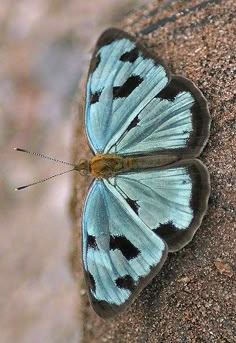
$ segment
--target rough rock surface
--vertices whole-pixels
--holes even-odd
[[[235,245],[235,196],[233,192],[235,167],[235,131],[236,127],[233,94],[235,83],[233,76],[235,64],[235,31],[235,0],[218,0],[194,1],[155,1],[149,6],[138,10],[125,19],[120,27],[139,37],[148,49],[166,60],[172,73],[179,74],[187,77],[194,81],[208,99],[212,122],[210,138],[201,158],[210,170],[212,191],[209,203],[209,209],[202,225],[191,243],[181,251],[170,255],[162,270],[128,310],[113,321],[104,321],[96,316],[90,307],[84,287],[81,269],[79,243],[81,210],[86,189],[91,180],[75,174],[74,183],[74,191],[71,202],[71,210],[74,226],[72,261],[74,272],[78,275],[81,299],[78,310],[80,317],[85,343],[116,342],[114,343],[173,342],[196,342],[233,343],[235,338],[233,331],[235,315],[235,300],[233,300],[233,260]],[[81,96],[79,114],[76,118],[73,151],[74,159],[88,158],[90,154],[83,130],[83,117],[82,100],[83,86],[81,86]]]

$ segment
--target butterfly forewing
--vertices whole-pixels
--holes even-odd
[[[147,226],[133,211],[127,204],[125,199],[121,195],[108,181],[94,181],[87,196],[83,214],[83,262],[92,305],[97,313],[104,318],[113,316],[117,314],[129,305],[137,295],[150,281],[162,266],[166,258],[167,248],[163,240],[150,230]]]

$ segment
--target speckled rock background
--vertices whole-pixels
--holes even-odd
[[[141,294],[129,310],[112,321],[104,321],[97,317],[90,308],[84,287],[79,258],[80,254],[78,241],[80,234],[80,220],[82,201],[90,179],[83,179],[77,174],[74,179],[74,192],[71,202],[71,213],[74,220],[74,234],[72,260],[75,273],[78,277],[81,302],[78,309],[83,331],[83,342],[146,343],[209,342],[216,343],[235,343],[234,329],[235,321],[235,300],[233,296],[235,235],[235,195],[234,191],[235,157],[235,131],[236,127],[233,94],[236,85],[234,77],[235,67],[235,12],[235,0],[183,1],[164,1],[155,1],[150,5],[130,14],[119,26],[138,36],[148,49],[166,60],[172,72],[188,77],[196,83],[208,100],[212,121],[211,136],[201,158],[210,170],[212,191],[209,203],[209,209],[201,227],[192,242],[181,251],[170,255],[161,272]],[[83,116],[82,112],[83,84],[80,90],[81,101],[78,115],[75,122],[75,131],[73,147],[74,160],[90,156],[83,131]]]

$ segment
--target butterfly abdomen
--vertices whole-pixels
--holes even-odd
[[[160,155],[156,155],[136,156],[124,157],[124,163],[123,161],[124,169],[123,171],[134,171],[148,169],[161,167],[167,165],[168,165],[179,160],[180,159],[176,156],[171,154],[167,155],[159,154]]]

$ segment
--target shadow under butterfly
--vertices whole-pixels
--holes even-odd
[[[209,137],[210,125],[210,117],[206,100],[198,88],[189,80],[180,76],[171,75],[165,63],[151,54],[134,38],[125,32],[113,28],[105,31],[98,40],[91,62],[88,74],[85,102],[85,125],[87,137],[94,156],[89,161],[82,161],[70,170],[76,170],[83,174],[90,174],[95,177],[88,192],[83,210],[82,223],[82,259],[91,305],[99,316],[109,319],[117,315],[128,307],[142,290],[160,270],[169,252],[177,251],[190,242],[201,223],[206,212],[210,190],[210,180],[208,171],[204,164],[196,158],[200,155]],[[30,185],[17,188],[22,189]]]

